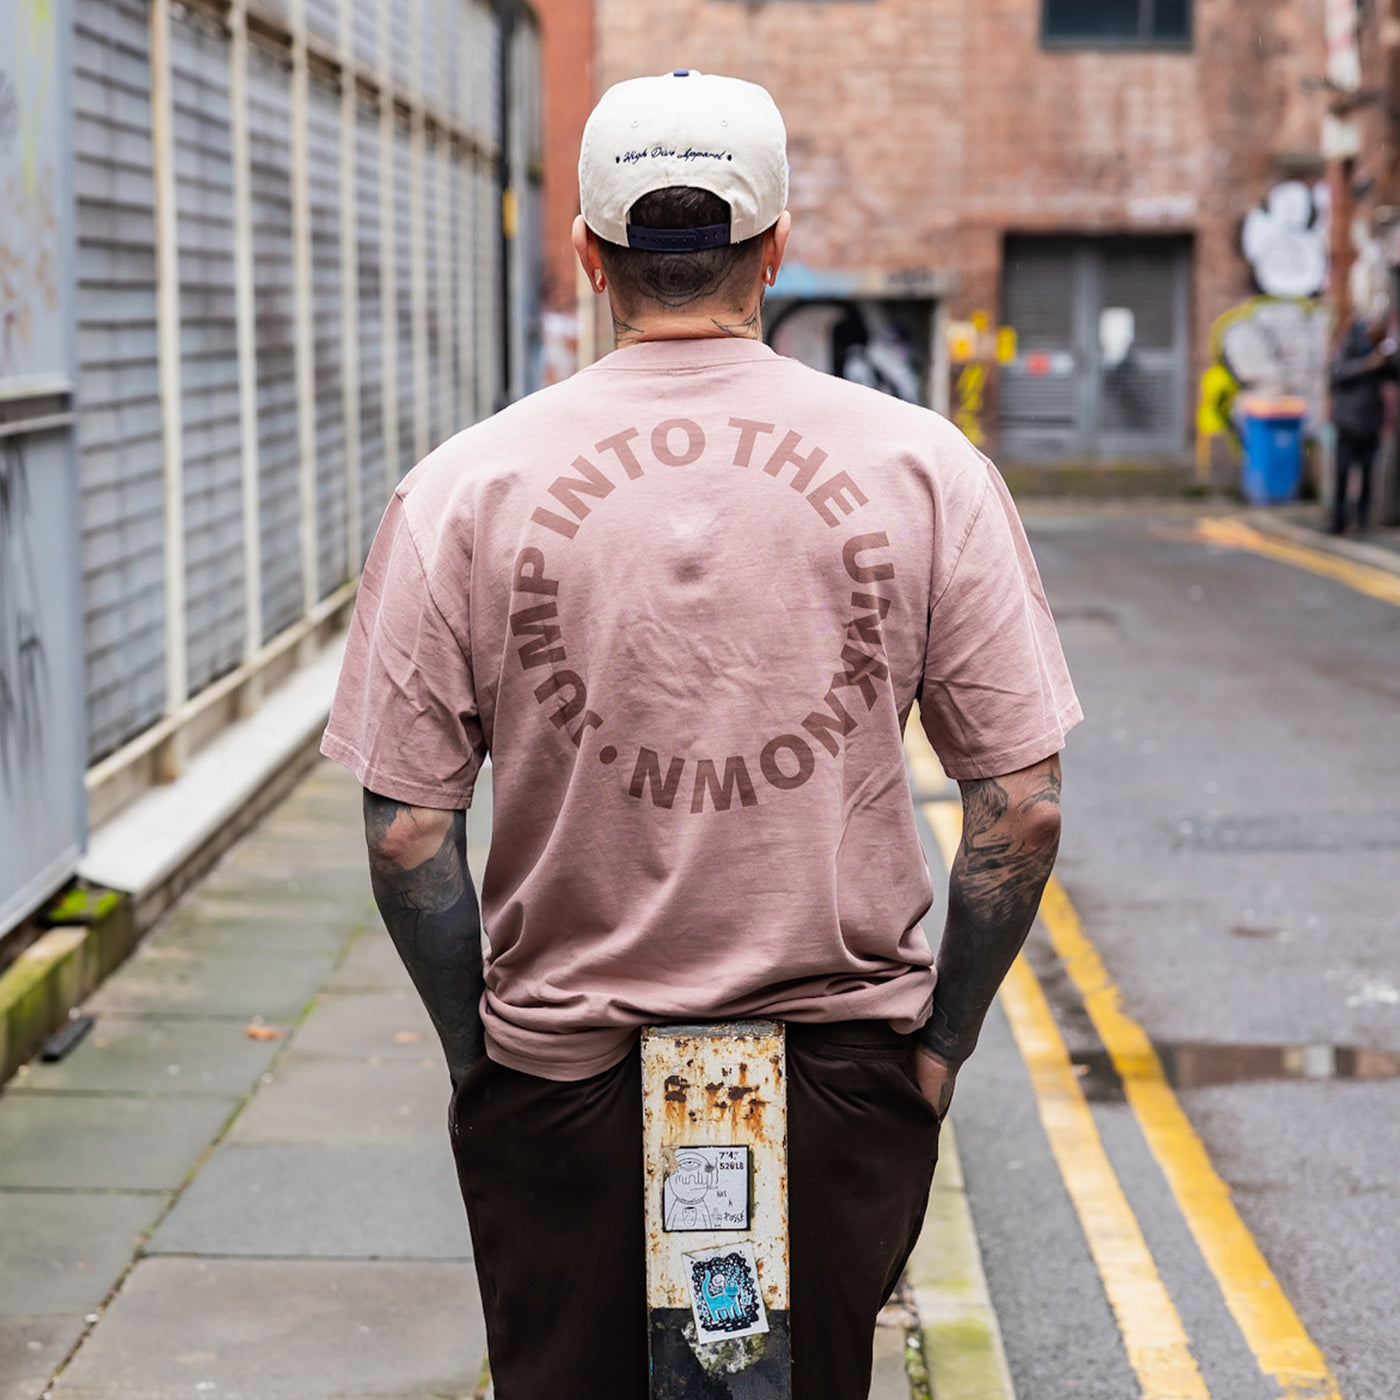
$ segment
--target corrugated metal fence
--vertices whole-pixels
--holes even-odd
[[[256,664],[273,640],[322,613],[348,591],[393,483],[438,441],[537,383],[539,37],[528,11],[471,0],[248,0],[180,5],[170,0],[72,0],[77,359],[88,763],[93,763],[178,714],[220,678]],[[502,237],[503,176],[512,191]]]

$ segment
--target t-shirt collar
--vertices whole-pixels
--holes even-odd
[[[689,339],[643,341],[614,350],[590,368],[605,370],[646,371],[695,369],[776,358],[776,352],[762,341],[741,337],[720,336]]]

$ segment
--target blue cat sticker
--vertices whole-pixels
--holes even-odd
[[[765,1333],[769,1330],[762,1298],[753,1246],[748,1243],[736,1243],[685,1256],[694,1318],[699,1342],[711,1342]]]

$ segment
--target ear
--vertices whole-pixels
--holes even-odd
[[[572,243],[590,286],[596,294],[604,290],[605,280],[598,252],[598,240],[592,230],[588,228],[581,213],[574,220],[571,233]]]
[[[771,286],[776,279],[785,254],[791,229],[791,216],[789,211],[784,210],[775,223],[763,236],[763,253],[762,264],[765,282]]]

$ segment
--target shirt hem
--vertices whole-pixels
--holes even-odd
[[[709,1013],[697,1017],[678,1013],[664,1020],[655,1019],[633,1025],[605,1028],[619,1036],[620,1042],[615,1048],[581,1057],[574,1057],[568,1043],[577,1036],[597,1036],[602,1028],[574,1032],[560,1031],[548,1036],[553,1048],[562,1052],[561,1058],[547,1058],[505,1046],[488,1025],[485,1033],[488,1057],[506,1068],[536,1077],[559,1082],[576,1082],[605,1073],[635,1051],[641,1034],[649,1027],[704,1021],[766,1019],[804,1025],[863,1020],[883,1022],[900,1034],[913,1034],[927,1019],[931,1011],[935,973],[931,966],[909,967],[907,975],[918,975],[927,982],[920,1001],[907,1009],[852,1009],[846,996],[837,996],[819,1005],[796,1006],[783,1009],[748,1009],[728,1015]],[[539,1033],[525,1033],[535,1040],[544,1039]]]
[[[635,1048],[641,1027],[626,1032],[626,1038],[617,1049],[581,1060],[570,1059],[566,1064],[552,1060],[546,1061],[527,1055],[517,1054],[504,1046],[488,1030],[486,1038],[488,1057],[505,1068],[538,1078],[559,1082],[576,1082],[604,1073],[618,1064]]]
[[[943,763],[945,774],[954,781],[972,781],[1003,776],[1018,771],[1061,751],[1068,732],[1083,719],[1077,700],[1059,715],[1056,727],[1024,743],[986,755],[970,756],[962,761],[951,760]]]
[[[463,788],[445,789],[423,784],[391,774],[371,763],[352,742],[327,730],[323,735],[320,746],[321,754],[351,771],[364,788],[382,797],[436,810],[459,811],[469,808],[475,788],[475,781]]]

